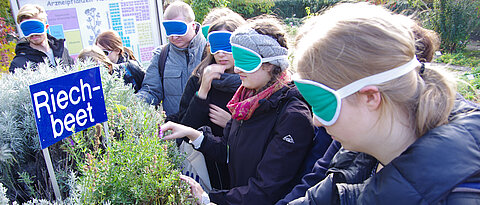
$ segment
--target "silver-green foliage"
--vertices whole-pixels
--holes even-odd
[[[64,195],[68,196],[63,203],[68,204],[83,204],[134,203],[185,204],[188,191],[178,178],[178,170],[182,157],[176,150],[174,142],[160,141],[156,136],[158,124],[163,122],[163,116],[160,111],[136,98],[130,85],[125,85],[122,79],[108,74],[105,68],[100,67],[107,114],[109,119],[107,123],[109,131],[105,133],[100,125],[77,133],[71,137],[73,144],[60,142],[50,147],[51,154],[53,147],[67,159],[53,161],[61,189]],[[6,194],[11,200],[21,192],[25,202],[37,197],[52,200],[53,196],[52,191],[42,187],[38,188],[34,173],[25,173],[21,164],[34,157],[41,158],[39,141],[29,89],[29,85],[64,75],[74,71],[97,66],[91,61],[77,63],[70,72],[59,68],[52,68],[44,64],[38,65],[37,71],[25,70],[17,70],[14,75],[6,74],[0,76],[0,134],[0,167],[2,174],[0,180],[9,190],[10,194]],[[35,184],[34,190],[29,184]],[[64,165],[55,166],[59,162]],[[77,166],[71,168],[72,163]],[[22,190],[15,190],[22,186]],[[22,182],[21,186],[17,184]]]

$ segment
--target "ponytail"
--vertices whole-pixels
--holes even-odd
[[[423,79],[424,83],[422,90],[420,92],[415,114],[415,118],[416,136],[422,136],[430,130],[434,128],[447,123],[450,113],[453,108],[456,92],[456,86],[453,80],[449,79],[450,77],[444,74],[446,71],[429,68],[425,68],[419,75]]]

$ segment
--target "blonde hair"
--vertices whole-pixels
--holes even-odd
[[[129,59],[127,60],[136,60],[134,56],[134,55],[133,51],[126,47],[124,47],[121,38],[116,31],[112,30],[107,30],[98,35],[96,39],[95,44],[100,45],[105,48],[109,50],[114,51],[118,50],[120,51],[120,55],[123,55],[124,52],[128,54]]]
[[[299,74],[304,78],[316,81],[336,90],[355,81],[405,64],[415,57],[415,38],[412,31],[415,22],[406,16],[395,14],[384,8],[366,3],[344,3],[327,10],[323,15],[310,19],[316,23],[308,23],[314,27],[303,32],[300,40],[297,44],[298,49],[296,62]],[[427,67],[420,77],[418,68],[409,73],[393,80],[377,85],[382,97],[381,104],[381,120],[388,116],[392,121],[397,116],[395,112],[406,112],[417,137],[421,136],[431,129],[446,123],[453,106],[455,97],[455,84],[448,79],[443,73]]]
[[[89,46],[81,50],[79,55],[78,56],[79,61],[83,61],[81,62],[87,61],[87,59],[91,59],[97,62],[98,63],[102,64],[107,67],[112,68],[113,64],[109,59],[98,46],[94,45],[90,46]]]
[[[21,7],[17,16],[17,22],[19,25],[22,21],[34,18],[34,19],[38,19],[44,22],[45,24],[47,21],[47,15],[44,8],[39,5],[33,4],[27,4]]]
[[[187,24],[195,20],[195,15],[192,8],[187,4],[181,1],[175,1],[168,5],[164,12],[164,19],[167,20],[171,20],[179,16],[183,16]]]

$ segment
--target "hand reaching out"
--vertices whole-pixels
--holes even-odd
[[[218,64],[211,64],[204,69],[199,90],[198,91],[198,96],[202,99],[206,99],[209,91],[211,88],[211,82],[215,79],[220,79],[221,75],[227,68],[227,66]]]
[[[188,183],[191,189],[191,191],[194,197],[196,198],[197,204],[204,204],[204,202],[202,199],[202,195],[206,194],[199,183],[197,182],[192,178],[188,176],[182,175],[180,175],[180,179]],[[211,204],[210,202],[209,204]]]
[[[210,104],[209,115],[211,121],[217,125],[222,127],[224,129],[227,123],[231,118],[231,114],[228,112],[217,106],[213,104]]]
[[[201,134],[201,132],[189,127],[176,123],[169,121],[161,126],[160,130],[164,133],[169,130],[173,132],[172,133],[168,135],[163,135],[163,139],[167,140],[181,138],[186,137],[193,141],[198,138]]]

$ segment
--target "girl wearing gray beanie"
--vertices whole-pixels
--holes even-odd
[[[205,156],[220,162],[227,163],[230,177],[230,188],[223,190],[214,190],[209,193],[204,192],[200,185],[192,178],[184,176],[180,177],[191,185],[193,193],[203,205],[212,202],[218,204],[273,204],[284,196],[298,181],[302,163],[311,145],[314,133],[310,111],[306,103],[302,99],[297,89],[290,81],[290,77],[286,71],[289,65],[287,58],[288,53],[285,32],[278,22],[272,18],[258,18],[234,31],[230,39],[233,57],[235,61],[234,72],[239,74],[242,83],[227,106],[233,117],[226,125],[223,136],[219,137],[213,135],[210,128],[206,126],[196,129],[169,122],[161,126],[162,131],[172,130],[171,134],[163,137],[166,139],[174,139],[186,136],[198,151],[202,152]]]

